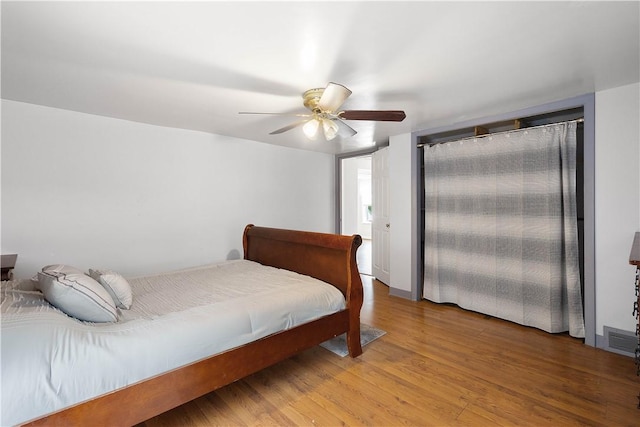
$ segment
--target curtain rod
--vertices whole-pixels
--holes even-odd
[[[573,122],[578,123],[583,123],[585,118],[581,117],[576,119],[551,123],[523,128],[517,129],[508,130],[480,135],[467,137],[445,141],[439,142],[418,144],[417,147],[420,148],[426,146],[424,145],[432,146],[444,143],[460,141],[465,141],[465,140],[489,137],[502,134],[528,130],[533,129],[551,126],[564,123],[569,123]]]

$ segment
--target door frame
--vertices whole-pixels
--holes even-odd
[[[335,174],[334,183],[334,204],[335,208],[334,213],[334,233],[341,234],[342,230],[342,223],[341,219],[342,211],[342,166],[341,161],[348,158],[361,157],[371,155],[379,149],[389,145],[385,144],[383,145],[377,145],[361,150],[347,153],[337,154],[334,157],[334,170]]]

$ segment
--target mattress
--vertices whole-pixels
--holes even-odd
[[[66,315],[46,302],[30,281],[2,282],[1,301],[2,318],[1,347],[2,388],[0,425],[14,425],[55,411],[252,341],[344,309],[345,301],[341,292],[327,283],[289,271],[265,266],[246,260],[236,260],[157,275],[128,279],[133,292],[133,304],[130,310],[120,310],[118,323],[95,323],[83,322]]]

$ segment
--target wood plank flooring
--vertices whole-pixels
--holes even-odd
[[[363,355],[356,359],[341,358],[318,346],[231,385],[142,423],[138,427],[183,426],[295,426],[336,426],[340,425],[407,426],[640,426],[640,411],[637,407],[640,381],[636,376],[633,359],[587,346],[565,334],[553,335],[447,305],[411,301],[388,296],[388,287],[364,275],[365,295],[362,322],[385,330],[387,334],[365,347]]]

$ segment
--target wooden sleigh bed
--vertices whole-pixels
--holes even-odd
[[[343,310],[268,336],[116,390],[28,422],[23,425],[57,425],[62,426],[83,425],[134,425],[231,383],[341,334],[346,333],[348,350],[351,357],[358,357],[362,352],[360,341],[360,312],[363,301],[362,285],[356,263],[356,252],[361,243],[360,235],[347,236],[259,227],[249,225],[245,228],[243,237],[244,259],[314,277],[335,286],[344,296],[347,305]]]

